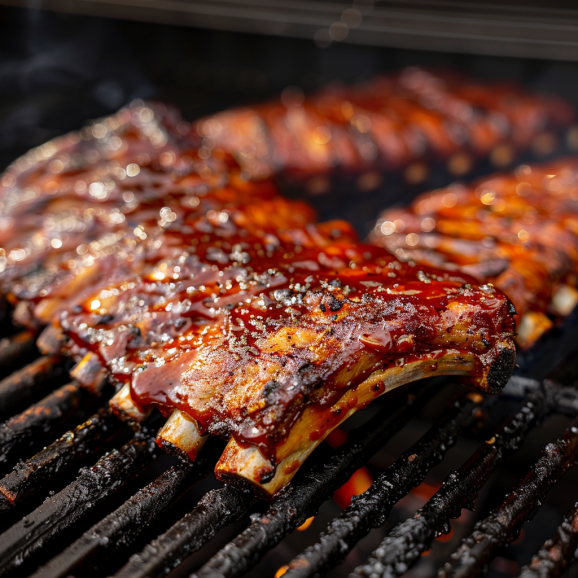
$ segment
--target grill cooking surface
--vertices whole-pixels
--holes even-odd
[[[493,497],[497,507],[466,532],[467,538],[443,565],[442,576],[474,576],[480,574],[506,544],[517,537],[522,527],[574,463],[578,452],[578,393],[554,380],[541,382],[515,376],[500,397],[486,397],[478,393],[466,393],[440,378],[420,383],[389,401],[368,420],[349,432],[346,441],[335,450],[324,443],[301,470],[293,483],[268,505],[237,488],[216,485],[210,474],[222,450],[222,442],[213,439],[194,465],[182,464],[160,455],[153,442],[154,422],[135,435],[103,408],[109,396],[91,397],[73,382],[59,386],[67,376],[59,359],[38,357],[0,382],[0,407],[5,415],[29,401],[36,402],[0,425],[3,452],[0,461],[5,470],[48,440],[60,436],[28,460],[19,462],[0,482],[3,533],[0,537],[0,573],[7,576],[17,571],[44,577],[85,576],[90,569],[124,578],[165,576],[219,533],[223,537],[215,554],[199,568],[192,557],[178,575],[237,577],[250,572],[269,551],[305,522],[377,452],[426,408],[435,413],[430,429],[410,447],[396,445],[396,459],[377,475],[370,488],[330,522],[315,544],[300,543],[302,551],[278,571],[288,576],[315,576],[336,566],[374,528],[385,524],[397,503],[413,491],[459,439],[482,427],[482,444],[466,461],[454,471],[419,510],[390,529],[373,553],[354,569],[353,576],[397,576],[405,574],[431,549],[434,539],[450,532],[450,519],[459,517],[462,508],[472,508],[478,495],[501,464],[516,455],[528,435],[552,414],[566,415],[567,427],[559,437],[543,436],[544,449],[527,471],[521,470],[513,493]],[[560,520],[560,527],[522,570],[523,576],[559,575],[570,561],[578,543],[576,507]],[[1,360],[26,361],[32,350],[31,337],[25,332],[0,341]],[[201,499],[186,512],[182,504],[191,502],[190,496],[176,502],[191,486]],[[507,414],[512,412],[495,428],[489,417]],[[566,382],[575,368],[565,364]],[[255,568],[254,575],[262,575],[262,567]],[[214,552],[215,540],[205,550]]]
[[[474,576],[488,569],[490,577],[561,575],[578,547],[575,471],[562,476],[575,462],[578,397],[573,387],[578,371],[567,359],[554,375],[551,368],[575,349],[576,319],[567,319],[565,333],[551,336],[517,358],[527,379],[513,378],[499,398],[467,393],[450,380],[432,380],[393,392],[350,420],[343,429],[316,450],[289,487],[269,504],[253,495],[218,483],[212,473],[225,443],[211,438],[194,465],[182,463],[155,448],[154,437],[161,423],[152,415],[137,434],[108,412],[111,387],[94,396],[70,379],[68,363],[57,356],[39,356],[31,332],[16,333],[4,322],[1,331],[0,368],[0,576],[191,576],[314,576],[394,576]],[[334,79],[362,82],[381,70],[413,64],[459,66],[485,78],[503,77],[522,81],[526,86],[573,96],[572,76],[561,64],[516,60],[498,65],[493,59],[423,55],[335,44],[323,53],[298,41],[186,30],[139,25],[94,19],[58,24],[48,13],[52,25],[43,27],[44,43],[27,45],[26,66],[1,63],[15,102],[2,112],[4,167],[19,148],[22,152],[89,119],[110,112],[130,98],[155,96],[184,107],[190,119],[241,104],[266,100],[292,83],[310,92]],[[359,179],[312,178],[305,186],[322,219],[345,215],[364,236],[375,222],[377,211],[419,191],[448,184],[454,164],[429,163],[403,175],[364,172]],[[508,162],[500,154],[480,164],[476,174],[486,174]],[[532,151],[540,158],[561,154],[542,138]],[[9,44],[21,31],[12,12],[3,29]],[[571,129],[563,140],[574,151],[576,131]],[[47,52],[47,45],[60,48],[70,29],[68,49]],[[138,51],[127,50],[133,36],[138,36]],[[351,497],[371,485],[370,489],[349,504]],[[37,13],[29,21],[38,33]],[[552,382],[533,381],[550,374]],[[47,90],[33,91],[45,81]]]

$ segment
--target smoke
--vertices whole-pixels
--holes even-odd
[[[5,164],[24,151],[66,131],[78,128],[88,119],[110,113],[135,98],[150,98],[155,96],[156,91],[139,61],[124,39],[116,21],[103,19],[65,16],[32,8],[25,9],[3,9],[0,21],[0,35],[4,39],[0,44],[0,160]]]

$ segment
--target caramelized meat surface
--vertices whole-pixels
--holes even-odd
[[[547,313],[558,317],[567,316],[577,303],[576,274],[578,267],[578,161],[562,160],[544,165],[522,165],[513,173],[499,174],[477,181],[470,186],[456,185],[423,195],[406,208],[386,210],[380,217],[371,236],[373,242],[387,248],[400,259],[469,273],[483,283],[491,283],[503,290],[512,300],[518,313],[518,343],[527,349],[553,322]]]
[[[423,105],[420,84],[431,77],[409,73],[365,87],[329,92],[298,104],[290,101],[253,111],[231,111],[232,124],[254,140],[248,148],[220,129],[219,118],[206,119],[192,128],[164,107],[139,103],[74,135],[44,145],[17,162],[1,179],[0,288],[16,306],[16,319],[31,326],[50,325],[41,339],[42,347],[56,347],[79,361],[72,375],[91,388],[105,376],[121,386],[111,405],[118,413],[138,421],[156,406],[168,419],[157,440],[162,447],[176,448],[194,459],[209,433],[230,440],[216,470],[222,479],[249,481],[272,495],[286,483],[318,443],[343,420],[381,394],[404,383],[432,375],[463,375],[482,391],[499,392],[511,374],[515,356],[511,302],[497,287],[477,282],[464,271],[408,263],[380,247],[360,243],[350,225],[341,221],[318,224],[309,205],[280,197],[272,181],[262,177],[279,168],[319,173],[332,166],[380,165],[376,155],[397,167],[428,152],[441,158],[459,151],[459,128],[467,125],[458,111],[463,83],[448,76],[439,106]],[[555,116],[545,99],[529,104],[547,124]],[[504,136],[498,131],[485,145],[469,143],[477,150],[492,146]],[[217,145],[233,146],[238,162]],[[484,124],[497,109],[489,103]],[[203,133],[208,126],[220,133]]]
[[[306,176],[322,174],[332,170],[356,171],[379,168],[398,170],[416,161],[447,161],[450,172],[456,175],[468,173],[477,158],[489,156],[498,167],[509,164],[520,150],[533,146],[539,151],[555,142],[555,132],[568,127],[575,118],[573,107],[555,97],[532,95],[512,84],[482,84],[452,73],[431,72],[423,69],[408,68],[397,74],[377,78],[364,84],[350,87],[331,87],[307,97],[297,91],[286,91],[279,102],[229,110],[198,121],[195,128],[205,147],[217,145],[234,155],[241,165],[254,176],[265,176],[283,171],[293,175]]]
[[[380,248],[334,240],[317,227],[307,236],[304,231],[269,237],[269,248],[249,237],[232,253],[208,266],[210,244],[190,254],[187,240],[179,257],[156,264],[145,277],[95,293],[62,316],[62,325],[73,341],[72,354],[95,353],[115,378],[129,385],[131,398],[141,411],[155,405],[167,416],[177,408],[198,422],[201,435],[211,433],[260,447],[262,455],[276,463],[276,447],[285,439],[307,406],[329,410],[339,399],[377,371],[425,360],[435,375],[438,361],[448,354],[472,360],[468,372],[474,384],[487,391],[499,391],[510,375],[514,358],[512,337],[513,327],[509,301],[497,288],[478,285],[468,276],[402,263]],[[376,395],[384,391],[385,384],[375,384]],[[94,300],[102,307],[92,312]]]
[[[169,228],[189,232],[201,238],[209,233],[218,236],[237,226],[258,228],[265,226],[272,231],[285,227],[301,227],[314,220],[314,212],[303,203],[282,199],[270,181],[250,182],[245,180],[233,159],[217,151],[208,159],[200,158],[189,134],[189,125],[163,107],[137,103],[114,116],[95,123],[82,131],[46,144],[16,162],[2,177],[0,193],[0,288],[17,305],[16,320],[31,326],[43,325],[56,318],[66,304],[95,289],[138,274],[149,259],[159,259],[169,249],[162,236]]]

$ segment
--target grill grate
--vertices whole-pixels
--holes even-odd
[[[4,375],[21,366],[24,361],[33,356],[36,350],[35,340],[35,336],[33,332],[27,330],[10,337],[6,337],[0,340],[0,372]]]
[[[0,511],[7,511],[21,502],[40,489],[42,485],[67,466],[83,455],[96,451],[102,444],[107,436],[119,428],[119,424],[111,415],[109,409],[101,409],[99,412],[71,431],[66,433],[43,450],[22,464],[17,465],[14,469],[0,481]]]
[[[65,374],[63,365],[57,358],[46,356],[41,356],[29,364],[0,381],[0,415],[4,415],[28,402],[38,394],[44,394]]]
[[[116,578],[161,578],[210,541],[218,532],[254,510],[249,525],[196,572],[195,576],[236,578],[248,572],[285,537],[319,511],[320,506],[446,386],[447,381],[436,379],[415,385],[350,433],[346,442],[334,451],[324,444],[303,467],[293,483],[266,506],[249,493],[229,485],[209,490],[187,514],[137,553],[148,528],[188,490],[211,472],[223,447],[221,440],[211,439],[194,465],[177,463],[170,466],[111,512],[109,497],[122,488],[130,492],[130,482],[160,457],[146,427],[127,441],[119,432],[127,430],[105,407],[107,396],[90,395],[73,382],[64,385],[0,425],[1,465],[8,468],[20,455],[83,418],[88,410],[97,413],[0,478],[0,511],[13,514],[33,503],[32,496],[80,460],[104,453],[92,467],[82,467],[73,481],[0,534],[0,576],[9,575],[21,567],[35,573],[34,578],[80,576],[84,570],[102,567],[114,555],[122,555],[125,565],[115,574]],[[502,461],[519,450],[525,438],[551,413],[574,417],[578,414],[578,390],[547,380],[543,382],[513,377],[502,396],[487,398],[477,393],[461,394],[451,400],[427,432],[376,478],[372,487],[329,523],[316,544],[307,548],[288,565],[285,575],[290,578],[322,575],[339,564],[371,529],[385,524],[395,504],[420,484],[466,430],[505,399],[523,399],[519,410],[512,413],[485,443],[453,474],[415,515],[394,527],[366,562],[355,569],[353,576],[400,576],[410,569],[438,536],[449,531],[449,520],[458,516],[462,508],[472,508],[476,496]],[[503,503],[478,524],[442,569],[442,576],[463,578],[481,574],[503,545],[510,541],[574,462],[578,453],[578,417],[557,442],[546,445],[542,456]],[[58,385],[66,375],[62,362],[55,358],[38,357],[0,382],[0,407],[13,408]],[[578,503],[566,516],[557,530],[522,571],[524,577],[562,574],[578,547]],[[30,335],[19,334],[0,341],[0,352],[11,351],[11,360],[31,361]],[[103,510],[99,520],[79,537],[66,532],[97,506]],[[49,561],[45,552],[54,545]]]
[[[547,576],[555,578],[561,575],[574,557],[574,553],[578,547],[578,502],[565,517],[562,523],[558,528],[551,539],[546,542],[532,560],[530,564],[521,570],[521,578],[538,578],[542,576]]]
[[[499,547],[507,543],[511,537],[517,535],[522,525],[528,518],[534,509],[540,506],[548,491],[561,480],[562,476],[574,465],[578,452],[578,419],[575,419],[562,438],[555,443],[547,445],[543,450],[543,455],[516,488],[491,515],[477,524],[475,530],[452,556],[452,561],[445,566],[442,576],[455,578],[469,576],[477,576],[482,572],[484,567],[496,554]],[[363,576],[363,572],[355,572]]]

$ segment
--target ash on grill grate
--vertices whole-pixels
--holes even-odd
[[[21,564],[35,552],[46,545],[61,532],[76,522],[89,510],[140,472],[155,457],[156,447],[148,438],[137,437],[119,449],[110,451],[92,467],[82,469],[77,479],[59,493],[48,499],[38,508],[0,536],[0,575],[4,575]]]
[[[446,452],[455,442],[460,431],[469,426],[479,413],[479,405],[483,398],[475,393],[453,401],[447,411],[417,443],[408,450],[391,466],[384,471],[375,481],[369,490],[354,499],[352,505],[347,508],[340,517],[331,522],[318,543],[311,547],[289,564],[286,578],[312,576],[336,566],[355,545],[362,538],[373,528],[384,525],[395,503],[423,481],[431,468],[442,460]]]
[[[0,464],[6,464],[19,455],[25,450],[44,445],[48,436],[61,432],[75,420],[84,417],[86,409],[94,408],[103,401],[97,397],[89,395],[77,382],[72,382],[59,388],[46,397],[23,412],[0,424]]]
[[[551,578],[555,578],[561,575],[572,561],[575,556],[576,549],[578,548],[578,502],[565,517],[562,523],[551,538],[547,541],[533,558],[530,564],[522,569],[520,576],[522,578],[540,578],[544,576]]]
[[[247,571],[270,549],[317,511],[320,505],[383,445],[390,438],[406,423],[420,406],[433,396],[435,388],[430,383],[429,387],[421,387],[415,396],[400,397],[395,405],[385,409],[363,426],[351,432],[348,440],[336,454],[327,451],[314,463],[309,463],[294,485],[290,486],[275,499],[266,513],[262,516],[255,514],[253,523],[223,553],[223,561],[219,556],[211,562],[216,565],[223,563],[230,569],[238,574]],[[174,529],[162,536],[140,555],[134,556],[124,568],[117,574],[117,578],[133,577],[152,578],[166,575],[175,564],[211,538],[217,530],[243,515],[250,505],[250,498],[238,490],[228,488],[216,492],[187,519],[176,524]],[[201,530],[202,539],[191,542],[187,540],[175,540],[173,536],[185,532],[191,532],[191,529]],[[215,516],[205,510],[208,505],[222,509],[221,516]],[[154,557],[150,555],[151,550],[157,553]]]
[[[182,464],[172,467],[137,493],[116,510],[94,526],[60,554],[37,572],[34,576],[45,578],[67,577],[73,571],[77,572],[88,566],[95,569],[119,549],[129,547],[147,526],[165,509],[171,505],[192,485],[211,471],[216,463],[217,448],[213,446],[212,451],[205,452],[194,465]]]
[[[97,450],[107,437],[116,431],[121,426],[107,409],[101,409],[97,414],[64,435],[27,461],[18,463],[13,470],[0,481],[0,512],[9,510],[40,489],[44,483],[60,472],[79,457]]]
[[[254,498],[249,492],[229,486],[212,490],[205,495],[194,509],[175,524],[166,532],[153,541],[141,552],[131,557],[127,564],[116,574],[114,578],[137,577],[150,578],[164,576],[177,566],[189,555],[197,551],[222,529],[242,516],[248,509]]]
[[[436,536],[449,530],[449,518],[456,518],[464,507],[471,509],[479,491],[500,462],[507,455],[517,451],[529,431],[541,421],[548,413],[556,408],[556,397],[550,389],[557,388],[552,384],[551,388],[538,389],[532,393],[519,412],[509,418],[489,441],[483,444],[475,454],[457,471],[451,474],[433,498],[412,517],[394,528],[373,554],[368,563],[356,568],[355,575],[364,576],[371,576],[375,573],[385,576],[400,576],[419,560],[421,553],[428,549]]]

